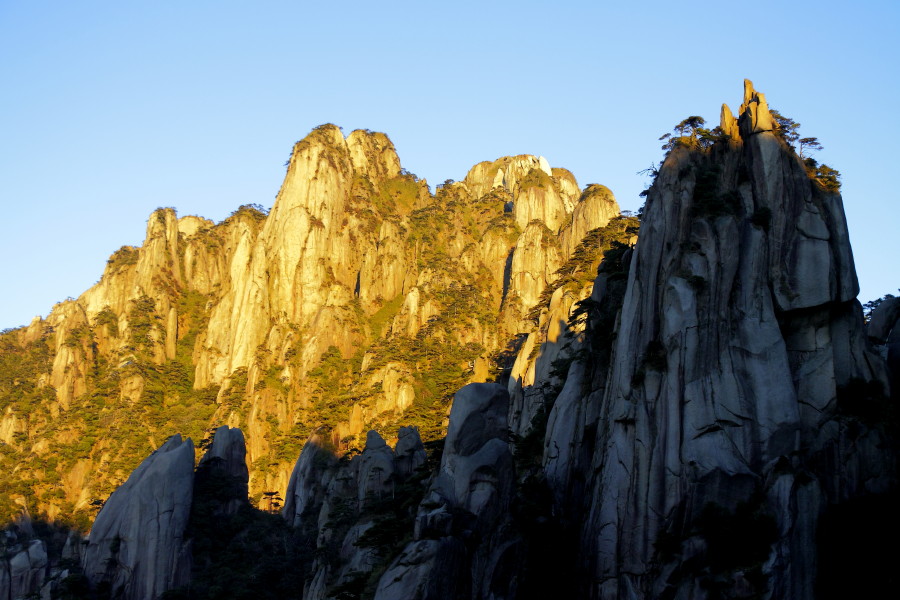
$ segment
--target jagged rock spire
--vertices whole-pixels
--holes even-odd
[[[741,133],[744,137],[757,133],[774,130],[776,126],[775,122],[769,110],[764,94],[757,92],[753,87],[753,83],[748,79],[744,79],[744,99],[739,111],[740,115],[739,120]]]
[[[743,101],[738,112],[738,118],[734,117],[727,104],[723,104],[720,115],[720,128],[724,134],[735,140],[747,137],[755,133],[770,132],[777,128],[777,124],[771,114],[764,95],[754,89],[752,81],[745,79]]]

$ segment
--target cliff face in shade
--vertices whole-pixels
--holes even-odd
[[[37,539],[20,541],[11,533],[3,532],[4,536],[3,543],[4,553],[0,561],[0,597],[16,599],[32,597],[40,594],[48,573],[48,561],[46,545],[44,541]]]
[[[363,452],[338,460],[321,438],[313,438],[306,444],[294,470],[282,514],[287,522],[311,541],[315,550],[315,558],[309,563],[303,597],[309,599],[331,598],[340,589],[379,574],[382,568],[384,548],[402,541],[403,531],[395,522],[399,518],[393,509],[398,504],[416,504],[423,493],[421,468],[427,458],[417,429],[401,428],[395,448],[391,448],[377,432],[369,430]]]
[[[891,391],[894,402],[900,401],[900,298],[887,298],[871,313],[869,322],[867,326],[867,334],[871,342],[875,345],[876,349],[886,361],[889,373]]]
[[[380,578],[374,598],[381,600],[462,597],[492,597],[498,573],[508,566],[503,559],[509,560],[503,538],[514,486],[513,458],[508,443],[508,392],[498,384],[469,384],[456,394],[440,467],[419,507],[415,523],[414,540],[407,545]],[[466,548],[466,537],[479,541]]]
[[[590,508],[583,532],[583,551],[596,582],[588,587],[592,598],[706,597],[711,587],[738,598],[743,590],[769,597],[812,598],[815,594],[817,525],[827,506],[867,493],[887,492],[895,482],[894,463],[881,430],[850,419],[854,404],[873,401],[853,394],[857,382],[869,382],[887,391],[884,365],[866,343],[841,196],[827,191],[808,175],[799,159],[778,136],[764,99],[748,82],[738,122],[728,120],[731,111],[723,110],[722,131],[741,131],[703,150],[686,139],[668,154],[648,195],[639,239],[631,265],[606,387],[591,398],[600,403]],[[727,548],[714,529],[754,532],[740,552]]]
[[[214,505],[213,512],[218,515],[232,515],[248,504],[248,487],[249,473],[246,461],[246,447],[243,434],[240,429],[223,426],[215,430],[213,439],[196,468],[194,490],[215,488],[217,483],[224,491],[223,497],[207,499]]]
[[[190,439],[183,440],[176,434],[144,461],[106,502],[94,522],[82,560],[84,573],[93,588],[105,583],[113,596],[129,600],[156,598],[164,592],[189,581],[191,565],[189,546],[184,538],[192,500],[194,470],[194,448]]]

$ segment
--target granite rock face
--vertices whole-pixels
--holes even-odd
[[[0,597],[15,600],[23,600],[40,594],[49,573],[49,565],[46,545],[43,540],[35,539],[20,541],[10,532],[2,532],[4,554],[0,559]]]
[[[896,404],[900,399],[900,298],[894,297],[885,300],[872,311],[867,328],[867,334],[870,341],[874,344],[876,349],[886,361],[889,373],[891,396]]]
[[[140,464],[124,484],[109,497],[95,520],[82,561],[84,573],[93,589],[102,583],[107,583],[113,596],[129,600],[143,600],[157,597],[167,590],[189,582],[191,565],[190,548],[185,542],[184,535],[190,513],[194,475],[194,449],[192,441],[176,434]]]
[[[857,381],[887,387],[883,364],[867,345],[857,295],[858,289],[840,195],[827,191],[807,174],[799,158],[775,135],[765,99],[747,84],[739,121],[740,135],[705,149],[678,146],[668,155],[649,193],[620,317],[608,381],[600,405],[590,509],[583,531],[584,552],[596,582],[586,591],[595,598],[705,598],[711,584],[730,594],[740,594],[742,568],[761,574],[751,592],[769,597],[813,598],[816,572],[815,531],[826,506],[861,494],[887,491],[893,483],[893,465],[878,428],[863,428],[851,450],[842,405],[867,399],[846,397]],[[724,553],[714,530],[726,525],[754,530],[758,535],[741,554]],[[693,572],[691,564],[714,552],[723,556],[711,573]],[[568,428],[553,424],[554,435],[571,440]],[[735,132],[734,120],[723,124],[723,131]]]
[[[506,551],[515,544],[514,536],[509,536],[509,510],[516,476],[508,440],[508,421],[509,395],[502,386],[495,384],[470,384],[457,392],[450,416],[450,423],[440,467],[420,506],[415,525],[415,538],[390,565],[380,579],[375,596],[379,600],[463,597],[482,598],[495,597],[498,574],[510,568],[509,561],[513,554]],[[467,544],[465,540],[478,540],[477,544]]]
[[[507,502],[512,483],[512,470],[511,455],[508,445],[508,428],[507,415],[509,400],[507,390],[496,384],[470,384],[457,392],[450,415],[450,421],[439,473],[426,498],[426,503],[438,503],[440,507],[420,513],[418,527],[427,528],[437,521],[441,521],[448,509],[461,508],[486,522],[493,522],[500,516]]]
[[[396,446],[392,449],[377,431],[368,431],[366,445],[361,453],[338,460],[325,437],[313,436],[305,445],[294,470],[282,514],[287,522],[312,541],[317,553],[310,566],[303,597],[309,599],[328,599],[335,590],[370,576],[383,560],[380,545],[393,543],[393,539],[371,541],[372,531],[394,522],[397,516],[390,507],[407,502],[406,494],[416,491],[416,486],[406,487],[415,477],[420,477],[426,454],[417,429],[405,426],[399,431]]]
[[[433,187],[402,169],[395,148],[385,134],[359,130],[345,136],[335,125],[322,125],[294,145],[272,210],[245,204],[220,223],[162,208],[149,215],[143,245],[124,247],[111,256],[100,281],[76,299],[59,303],[48,317],[10,335],[10,347],[27,354],[35,345],[48,356],[31,374],[35,402],[0,406],[0,438],[14,448],[20,476],[46,482],[36,491],[39,509],[52,516],[68,503],[86,515],[116,473],[133,470],[140,455],[172,432],[163,428],[180,406],[204,405],[185,435],[223,424],[243,429],[252,494],[286,490],[298,441],[308,425],[328,418],[333,442],[344,450],[363,447],[368,423],[382,423],[391,431],[405,424],[404,413],[421,402],[424,382],[434,376],[407,353],[391,353],[422,336],[473,366],[470,374],[463,368],[451,387],[488,379],[488,364],[509,339],[532,329],[527,314],[587,233],[606,224],[620,212],[610,191],[596,184],[582,191],[571,172],[550,166],[546,158],[522,155],[477,164],[462,180]],[[119,444],[103,438],[86,417],[86,439],[98,438],[85,458],[63,460],[51,473],[37,457],[73,445],[72,435],[52,426],[60,411],[94,417],[100,409],[87,400],[100,392],[116,410],[150,402],[151,411],[120,421]],[[323,377],[310,376],[328,359],[348,361],[358,352],[364,353],[363,366],[339,385],[359,390],[352,410],[322,413]],[[163,384],[169,387],[165,402],[157,397]]]
[[[324,440],[318,436],[312,436],[305,444],[293,470],[285,496],[285,503],[282,514],[288,523],[296,527],[301,525],[303,517],[308,514],[317,514],[321,506],[330,477],[330,470],[336,461],[334,454],[323,447]]]

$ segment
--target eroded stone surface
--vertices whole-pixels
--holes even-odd
[[[692,576],[667,580],[672,571],[661,570],[657,542],[664,536],[675,536],[677,558],[662,558],[682,565],[705,551],[707,540],[690,538],[707,505],[732,513],[744,502],[773,517],[778,531],[763,569],[782,597],[809,598],[815,577],[815,522],[825,504],[886,486],[892,476],[876,431],[851,453],[840,441],[839,391],[854,380],[883,382],[884,370],[866,346],[859,305],[853,300],[858,290],[840,197],[817,186],[807,175],[799,159],[776,138],[764,97],[746,84],[739,139],[706,154],[677,147],[668,156],[649,194],[619,324],[607,389],[603,397],[593,465],[595,477],[583,551],[598,582],[589,593],[598,598],[651,598],[664,593],[686,598],[702,597]],[[564,395],[552,423],[548,454],[570,438],[573,403]],[[548,462],[549,477],[564,477],[555,461]],[[838,472],[821,467],[840,460],[848,467]]]
[[[184,584],[189,580],[191,567],[190,550],[183,539],[191,508],[194,471],[194,448],[191,440],[176,434],[140,464],[124,484],[109,497],[95,520],[83,558],[83,570],[92,587],[107,581],[114,596],[130,600],[156,598],[165,591]]]

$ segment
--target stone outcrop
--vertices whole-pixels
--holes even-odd
[[[46,545],[43,540],[31,539],[20,543],[12,532],[4,531],[0,535],[4,536],[2,543],[4,553],[0,560],[0,597],[15,600],[21,600],[38,596],[41,592],[49,572],[49,566]]]
[[[442,528],[446,520],[451,518],[450,511],[456,508],[463,509],[486,523],[494,521],[500,517],[509,500],[512,470],[511,457],[508,445],[508,429],[507,414],[509,403],[508,392],[498,384],[469,384],[456,393],[439,473],[426,497],[425,504],[435,504],[439,506],[421,511],[416,523],[419,530]]]
[[[401,427],[398,433],[398,439],[394,449],[395,459],[395,467],[396,471],[401,477],[406,478],[412,476],[425,463],[426,455],[421,439],[417,430],[412,427]]]
[[[508,509],[512,499],[514,480],[512,455],[508,443],[508,393],[498,384],[470,384],[456,393],[439,471],[420,505],[415,525],[415,540],[406,546],[381,577],[375,596],[379,600],[459,597],[490,598],[497,583],[495,574],[510,566],[506,562]],[[467,550],[465,540],[471,537],[481,542],[472,550]]]
[[[771,132],[776,129],[777,125],[769,110],[765,96],[754,89],[751,80],[744,79],[744,96],[739,112],[739,124],[740,134],[744,137],[763,132]],[[724,121],[722,125],[723,131],[728,132],[734,131],[732,123],[729,118],[730,112],[725,106],[722,115]]]
[[[872,311],[867,327],[867,334],[869,339],[875,346],[877,350],[886,361],[889,374],[891,396],[896,404],[900,399],[900,298],[892,297],[884,300]]]
[[[571,214],[571,221],[570,226],[562,229],[560,243],[563,256],[571,257],[577,246],[591,230],[605,226],[614,218],[619,216],[620,212],[618,204],[612,192],[605,186],[598,184],[591,184],[585,188]]]
[[[109,497],[95,520],[83,558],[83,571],[93,588],[105,582],[113,595],[128,600],[141,600],[157,597],[167,590],[188,583],[191,568],[190,549],[185,542],[184,535],[190,513],[194,473],[194,448],[191,441],[176,434],[140,464],[124,484]]]
[[[223,497],[206,499],[217,504],[213,512],[217,515],[231,515],[236,513],[244,506],[248,505],[248,490],[249,472],[246,462],[246,448],[243,434],[240,429],[223,426],[215,430],[212,442],[198,464],[195,476],[194,493],[208,483],[215,485]]]
[[[282,513],[287,522],[296,527],[300,526],[303,522],[304,517],[315,517],[314,522],[318,525],[318,512],[321,507],[330,477],[329,471],[333,468],[336,458],[333,453],[323,447],[324,440],[319,436],[312,436],[305,444],[293,470],[285,496],[285,502]]]
[[[900,319],[900,298],[894,297],[886,299],[882,302],[872,311],[867,327],[867,334],[874,344],[880,345],[886,343],[890,338]]]
[[[406,494],[417,493],[415,486],[409,487],[409,482],[420,475],[420,470],[427,457],[417,430],[406,426],[400,430],[395,448],[389,446],[378,432],[369,430],[363,452],[339,461],[322,437],[312,436],[305,446],[294,470],[282,514],[288,523],[314,540],[317,554],[311,565],[303,598],[316,599],[329,598],[333,591],[361,577],[366,578],[383,562],[379,546],[396,540],[371,541],[366,537],[373,528],[397,526],[393,522],[399,518],[395,512],[385,512],[385,508],[408,501]]]
[[[594,598],[706,597],[703,586],[720,586],[724,594],[742,594],[738,575],[749,569],[761,574],[751,593],[810,599],[814,592],[816,526],[827,505],[867,493],[886,492],[892,484],[893,467],[877,428],[864,429],[851,451],[846,444],[845,404],[868,400],[846,396],[856,382],[886,383],[883,365],[866,345],[852,259],[840,195],[826,191],[807,175],[799,158],[774,134],[764,97],[747,85],[740,117],[740,138],[703,152],[678,146],[668,155],[650,191],[618,325],[608,384],[602,396],[593,467],[592,503],[583,532],[584,552],[596,581],[587,592]],[[757,536],[740,553],[724,549],[712,530],[725,525],[753,529]],[[571,439],[570,428],[553,423],[551,444],[564,448]],[[699,572],[690,565],[714,553],[723,553],[713,569]]]
[[[13,334],[22,353],[36,344],[49,355],[33,365],[34,397],[22,404],[38,410],[0,406],[0,438],[12,440],[23,457],[35,446],[45,452],[75,445],[75,440],[93,440],[90,450],[56,452],[65,458],[50,472],[24,457],[20,476],[48,482],[39,491],[38,506],[53,515],[67,502],[89,516],[91,502],[106,495],[162,437],[178,430],[197,439],[211,426],[240,427],[245,437],[252,495],[286,488],[299,441],[324,424],[341,451],[364,446],[366,429],[374,425],[395,431],[409,410],[429,406],[443,420],[452,388],[487,378],[494,355],[508,351],[507,340],[535,328],[527,316],[586,234],[607,224],[619,211],[610,191],[595,184],[581,192],[573,175],[540,157],[523,155],[477,164],[461,182],[440,184],[432,194],[427,183],[404,171],[392,143],[384,134],[357,130],[345,137],[338,127],[325,124],[294,145],[283,183],[271,211],[245,204],[219,224],[194,216],[178,217],[173,209],[158,209],[149,217],[142,246],[122,248],[111,256],[101,280],[77,299],[58,304],[49,317]],[[356,399],[349,413],[321,408],[335,392],[319,367],[330,360],[328,371],[341,363],[353,372],[336,384]],[[52,426],[59,415],[97,415],[105,409],[117,424],[116,443],[94,431],[94,419],[74,419],[64,432]],[[452,385],[435,400],[429,370],[458,373]],[[439,344],[443,355],[458,357],[458,365],[432,364]],[[274,454],[278,463],[255,469]],[[362,368],[356,369],[356,352],[363,352]],[[50,491],[65,488],[64,501]],[[418,354],[397,349],[416,346]]]

